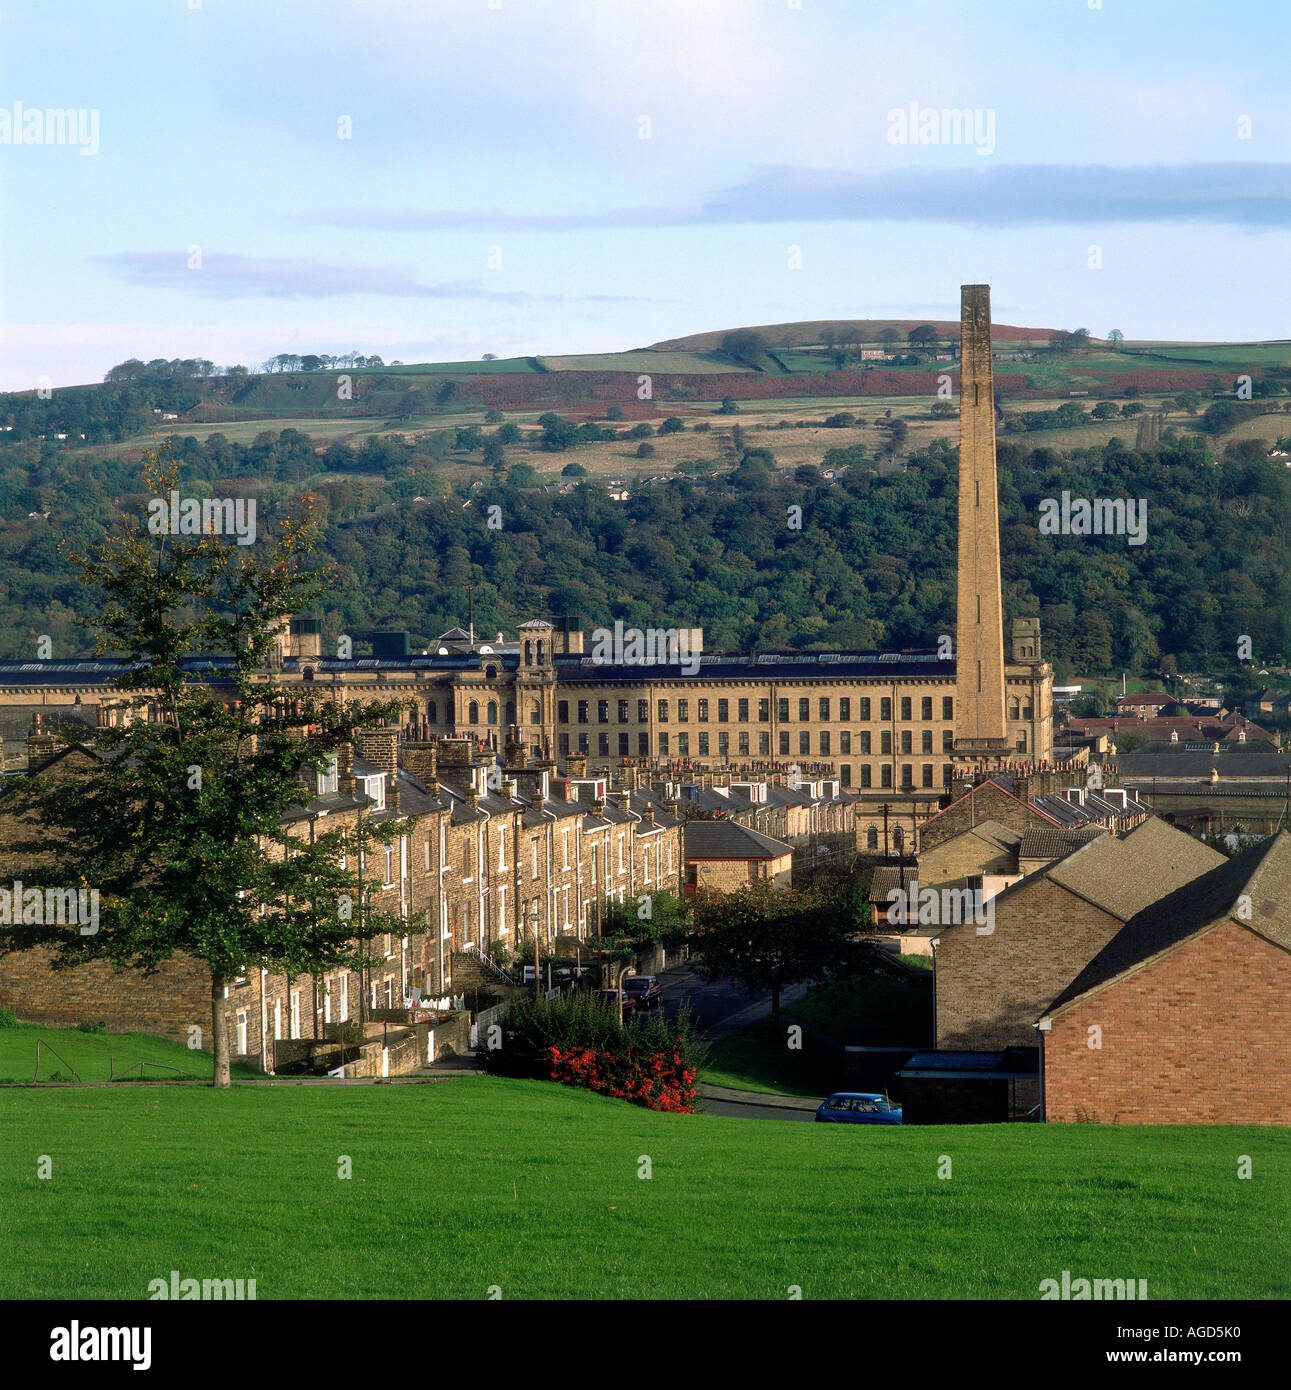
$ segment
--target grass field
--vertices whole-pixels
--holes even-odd
[[[74,1028],[52,1028],[39,1025],[23,1024],[0,1028],[0,1083],[63,1080],[67,1081],[104,1082],[114,1078],[176,1079],[177,1073],[208,1080],[212,1077],[212,1059],[209,1053],[191,1050],[180,1044],[145,1033],[121,1034],[90,1034]],[[253,1069],[233,1063],[233,1075],[249,1077],[261,1075]],[[38,1060],[37,1040],[43,1040]]]
[[[1146,1279],[1150,1298],[1282,1298],[1290,1289],[1283,1238],[1290,1160],[1280,1132],[1251,1128],[978,1127],[873,1129],[659,1114],[547,1083],[473,1077],[422,1085],[326,1088],[236,1086],[229,1093],[182,1087],[0,1092],[0,1296],[8,1298],[144,1298],[152,1278],[256,1278],[258,1298],[480,1298],[597,1298],[784,1298],[795,1284],[806,1298],[1037,1298],[1040,1280],[1061,1275]],[[1238,1155],[1252,1156],[1254,1178],[1237,1180]],[[352,1178],[338,1178],[342,1155],[352,1160]],[[51,1177],[36,1176],[41,1155],[49,1157]]]

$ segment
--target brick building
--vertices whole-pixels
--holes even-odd
[[[1291,1089],[1288,1085],[1285,1022],[1291,1015],[1291,837],[1284,830],[1225,861],[1130,918],[1039,1017],[1046,1119],[1059,1121],[1092,1120],[1125,1123],[1291,1124]]]

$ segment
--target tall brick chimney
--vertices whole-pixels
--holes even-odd
[[[582,752],[572,752],[566,755],[565,764],[566,777],[581,779],[587,775],[587,755]]]
[[[358,750],[360,758],[382,768],[393,779],[398,773],[398,755],[400,731],[397,726],[387,726],[379,729],[361,730],[357,732]]]
[[[954,755],[963,759],[983,759],[1007,753],[1001,577],[990,305],[990,286],[977,284],[961,286],[961,352],[955,719]]]

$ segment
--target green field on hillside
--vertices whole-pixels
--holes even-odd
[[[1291,1164],[1282,1132],[1256,1127],[848,1127],[655,1113],[549,1083],[468,1077],[420,1085],[140,1088],[0,1091],[0,1297],[143,1299],[153,1278],[256,1278],[258,1298],[471,1298],[586,1298],[785,1299],[795,1284],[806,1298],[1035,1299],[1044,1278],[1146,1278],[1148,1298],[1284,1298],[1291,1288],[1285,1262],[1285,1195]],[[1253,1178],[1237,1179],[1241,1154],[1252,1157]],[[52,1176],[36,1176],[43,1155]]]
[[[29,1023],[0,1028],[0,1083],[21,1083],[59,1081],[105,1082],[114,1079],[175,1079],[186,1076],[209,1080],[212,1075],[212,1058],[208,1052],[187,1049],[184,1045],[144,1033],[87,1033],[74,1028],[53,1028]],[[261,1075],[251,1068],[234,1063],[233,1074],[248,1077]]]

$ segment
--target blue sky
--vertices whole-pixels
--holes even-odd
[[[0,389],[92,381],[125,357],[198,356],[253,366],[278,351],[373,352],[406,361],[624,349],[700,330],[812,317],[956,316],[960,283],[990,281],[996,321],[1189,340],[1291,337],[1291,104],[1285,3],[1257,0],[1236,7],[1186,0],[626,0],[41,0],[0,0],[0,138],[22,109],[97,112],[97,149],[0,141]],[[911,106],[952,142],[898,142]],[[974,111],[978,126],[957,132],[941,111]]]

